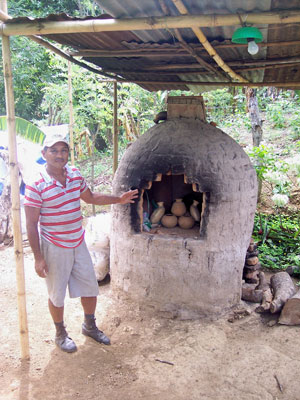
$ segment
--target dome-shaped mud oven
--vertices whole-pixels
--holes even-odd
[[[133,205],[113,205],[111,241],[111,273],[113,290],[124,292],[132,299],[157,311],[170,313],[180,318],[196,318],[200,316],[221,314],[240,302],[243,268],[247,249],[251,236],[257,196],[257,185],[256,174],[246,153],[231,137],[205,121],[204,107],[201,97],[169,98],[167,120],[152,127],[125,151],[114,179],[114,192],[119,194],[131,188],[139,188],[139,197]],[[169,214],[174,217],[174,203],[181,203],[176,226],[168,227],[161,225],[163,217]],[[187,228],[179,226],[180,213],[187,217],[193,216],[193,223]]]

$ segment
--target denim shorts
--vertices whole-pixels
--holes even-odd
[[[41,250],[48,267],[48,276],[45,278],[47,286],[49,298],[55,307],[63,307],[67,286],[68,288],[70,298],[81,297],[96,297],[99,293],[99,288],[90,254],[84,240],[77,248],[63,248],[55,245],[41,238]]]

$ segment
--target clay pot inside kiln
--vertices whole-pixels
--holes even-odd
[[[195,221],[199,222],[200,220],[200,213],[198,207],[199,202],[196,200],[194,200],[193,203],[190,208],[190,213],[192,217],[193,217]]]
[[[179,217],[185,214],[186,212],[186,207],[181,198],[177,198],[179,199],[176,199],[171,208],[171,213]]]
[[[177,224],[178,219],[177,218],[175,215],[169,214],[167,214],[163,216],[161,220],[162,225],[167,228],[174,228]]]
[[[150,220],[152,224],[158,224],[161,220],[161,219],[165,213],[165,209],[164,204],[163,202],[157,202],[158,206],[153,212],[151,215]]]
[[[183,229],[190,229],[194,226],[195,222],[194,218],[190,215],[187,213],[186,215],[182,216],[179,217],[178,222],[179,226]]]

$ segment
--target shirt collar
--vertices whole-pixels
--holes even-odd
[[[61,184],[49,175],[46,169],[46,165],[48,164],[45,164],[40,172],[40,173],[42,177],[45,181],[45,182],[49,183],[53,182],[51,183]],[[68,164],[66,164],[64,168],[66,169],[67,175],[67,180],[71,178],[70,177],[72,170]]]

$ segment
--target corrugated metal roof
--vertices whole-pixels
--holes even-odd
[[[223,77],[204,68],[197,61],[193,56],[183,50],[176,37],[174,30],[167,29],[111,32],[60,34],[47,35],[47,37],[59,43],[69,46],[70,50],[91,50],[100,51],[131,50],[143,52],[143,55],[121,55],[107,54],[102,56],[86,55],[82,59],[98,66],[105,72],[109,72],[127,80],[140,82],[141,86],[149,90],[174,89],[186,90],[191,89],[195,92],[201,92],[212,88],[209,86],[184,84],[184,82],[222,82],[231,80],[217,65],[200,43],[192,29],[180,29],[180,33],[188,45],[193,48],[204,61],[223,73]],[[276,42],[280,43],[270,46],[261,46],[258,55],[252,56],[248,53],[246,46],[240,46],[230,47],[232,34],[238,26],[214,27],[203,28],[202,31],[223,60],[235,71],[251,82],[262,82],[266,83],[279,82],[300,82],[300,23],[281,25],[262,25],[257,26],[262,32],[265,43]],[[262,12],[295,9],[300,5],[298,0],[229,0],[183,0],[190,14],[228,14]],[[115,18],[129,18],[157,16],[165,15],[161,7],[161,0],[96,0],[100,7],[106,13]],[[60,21],[77,20],[64,14],[59,15],[52,15],[38,21]],[[163,0],[170,16],[177,16],[179,13],[171,0]],[[282,42],[293,41],[299,40],[299,44],[289,45],[283,45]],[[293,62],[291,65],[279,65],[283,60]],[[11,23],[24,21],[24,19],[15,19]],[[108,15],[102,15],[96,18],[108,18]]]

